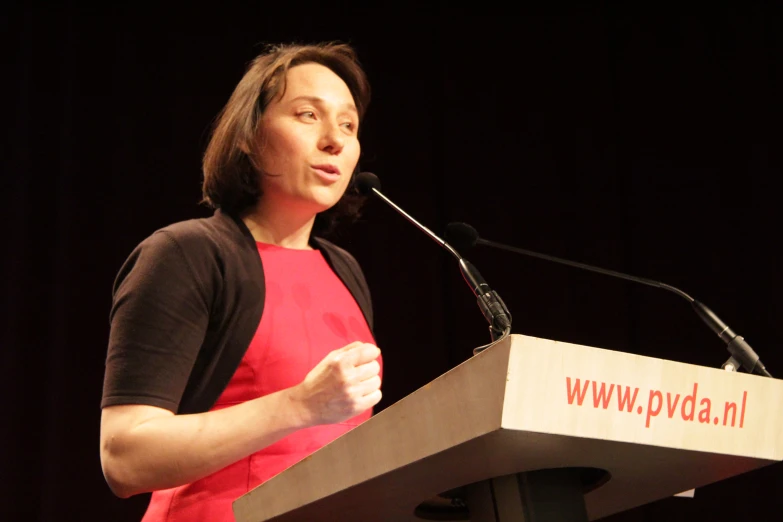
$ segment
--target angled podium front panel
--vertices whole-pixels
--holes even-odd
[[[236,500],[233,509],[237,522],[286,521],[416,521],[415,507],[442,492],[494,477],[545,468],[586,467],[606,470],[612,478],[584,496],[590,520],[596,519],[783,460],[783,412],[774,406],[783,404],[783,381],[520,335],[513,336],[459,365],[290,468]]]

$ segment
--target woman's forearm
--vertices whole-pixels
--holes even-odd
[[[291,433],[306,426],[306,421],[288,389],[256,399],[218,410],[198,414],[178,415],[154,407],[133,405],[104,408],[101,431],[107,435],[102,439],[101,456],[105,476],[112,490],[120,497],[183,485],[207,476],[273,443]]]

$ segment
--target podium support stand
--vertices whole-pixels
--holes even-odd
[[[578,469],[569,468],[540,470],[494,478],[471,485],[466,488],[466,497],[470,522],[588,522],[588,517],[584,500],[584,486]]]

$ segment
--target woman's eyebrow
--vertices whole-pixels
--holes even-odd
[[[314,104],[323,106],[326,105],[326,101],[322,98],[315,96],[302,95],[292,99],[291,103],[302,101],[306,101],[310,102]],[[341,109],[350,111],[358,114],[358,110],[354,104],[349,101],[341,106]]]

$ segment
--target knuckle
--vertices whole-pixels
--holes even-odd
[[[352,383],[353,379],[353,373],[351,369],[345,368],[341,368],[338,374],[339,382],[344,386],[348,386]]]
[[[338,360],[334,362],[331,366],[332,372],[342,380],[346,379],[345,378],[347,373],[347,369],[343,361]]]
[[[351,401],[353,396],[351,388],[347,386],[342,386],[339,391],[338,394],[339,399],[344,402],[349,402]]]

